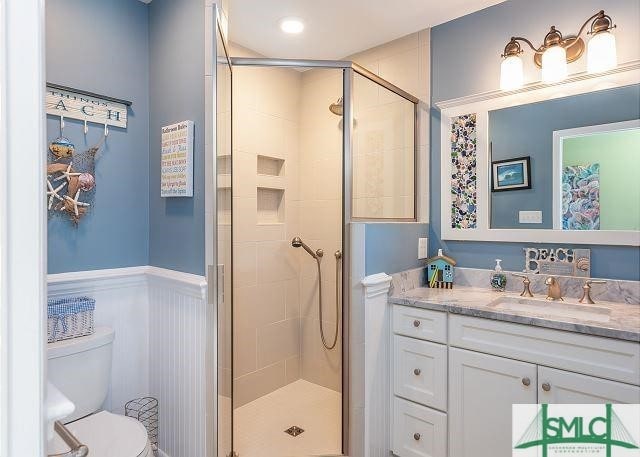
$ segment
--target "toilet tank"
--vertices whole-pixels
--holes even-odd
[[[107,395],[111,378],[112,346],[115,334],[112,328],[98,327],[92,335],[47,344],[47,352],[48,364],[47,368],[48,380],[76,405],[74,412],[62,421],[67,423],[95,412],[100,409]]]

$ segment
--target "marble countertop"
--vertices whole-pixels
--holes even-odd
[[[538,296],[533,299],[525,299],[514,293],[493,291],[488,289],[460,286],[455,286],[454,289],[435,289],[420,287],[393,295],[388,299],[391,303],[497,320],[549,328],[636,342],[640,342],[640,304],[599,302],[594,305],[581,304],[574,298],[567,298],[562,302],[545,301],[543,297]],[[499,299],[502,304],[495,301]]]

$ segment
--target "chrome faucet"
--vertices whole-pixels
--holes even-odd
[[[560,285],[556,277],[550,276],[545,280],[545,284],[548,288],[546,300],[556,300],[563,301],[562,293],[560,287]]]

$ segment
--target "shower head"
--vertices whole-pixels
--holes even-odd
[[[323,250],[319,249],[314,252],[311,248],[302,241],[301,238],[296,236],[292,239],[291,243],[292,247],[297,248],[301,247],[310,255],[316,260],[322,257],[323,255]]]
[[[342,116],[343,114],[343,97],[339,97],[339,99],[335,102],[337,103],[333,103],[329,106],[330,112],[338,116]]]

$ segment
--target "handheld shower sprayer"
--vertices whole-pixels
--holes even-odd
[[[322,258],[324,253],[322,249],[318,249],[314,252],[310,247],[303,242],[301,238],[296,236],[292,239],[291,243],[292,247],[297,248],[301,247],[311,256],[315,259]]]
[[[339,250],[334,253],[336,261],[336,283],[335,312],[334,335],[330,344],[325,337],[324,330],[324,325],[322,301],[322,281],[321,260],[324,253],[322,249],[318,249],[314,252],[309,246],[304,243],[300,237],[297,236],[292,239],[291,243],[292,247],[297,248],[302,247],[309,255],[315,259],[317,264],[318,286],[318,302],[319,326],[322,343],[327,350],[331,350],[335,348],[337,344],[339,332],[339,326],[340,294],[339,295],[340,263],[342,258],[342,254]]]

